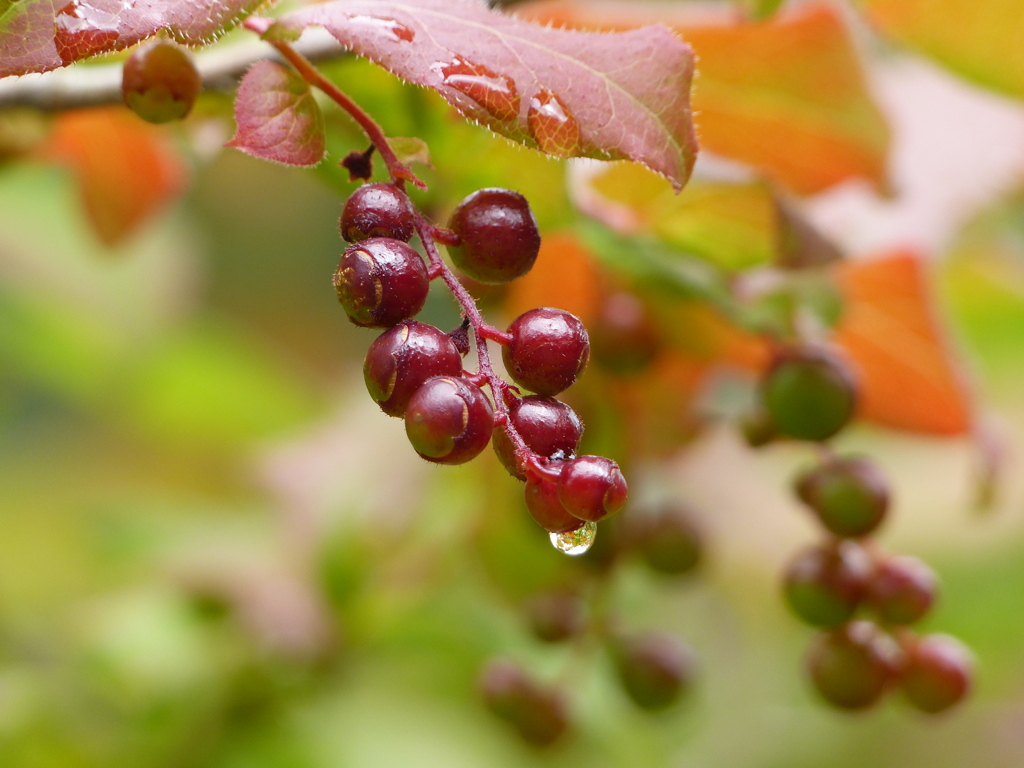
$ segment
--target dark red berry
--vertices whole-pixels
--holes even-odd
[[[515,401],[509,409],[509,421],[532,452],[544,458],[565,459],[574,456],[582,436],[583,424],[573,409],[564,403],[549,397],[528,396]],[[513,444],[504,428],[498,425],[493,434],[493,448],[502,465],[515,477],[525,481],[525,476],[518,468]]]
[[[333,279],[339,301],[353,324],[364,327],[390,327],[404,319],[415,316],[423,307],[429,290],[429,282],[424,261],[410,245],[395,239],[374,237],[348,247],[341,258]]]
[[[763,404],[779,432],[790,437],[804,440],[819,441],[830,438],[843,428],[853,416],[856,400],[856,391],[852,375],[846,366],[835,356],[823,351],[805,349],[781,354],[772,365],[762,382],[761,393]]]
[[[894,641],[874,624],[866,621],[855,621],[835,630],[818,635],[809,650],[807,664],[812,681],[820,694],[834,706],[845,709],[863,709],[871,706],[879,700],[899,673],[899,650]]]
[[[517,384],[539,395],[555,395],[572,385],[589,360],[589,338],[584,326],[576,316],[562,310],[550,308],[539,308],[525,312],[513,321],[508,330],[512,338],[509,344],[503,348],[503,359],[510,376]]]
[[[683,575],[695,569],[701,560],[703,546],[701,534],[688,511],[679,505],[670,505],[642,518],[632,514],[634,521],[633,542],[640,556],[651,570],[668,575]]]
[[[576,530],[583,525],[584,521],[570,514],[558,497],[558,480],[544,475],[527,479],[524,491],[526,506],[532,518],[543,528],[552,533],[562,533]],[[551,463],[551,467],[560,467],[564,465]]]
[[[694,657],[689,648],[674,636],[665,634],[656,634],[617,641],[611,650],[620,682],[632,701],[638,706],[647,710],[661,710],[676,702],[692,682],[696,666]]]
[[[526,607],[527,620],[534,635],[540,640],[551,643],[564,641],[580,635],[587,627],[587,609],[585,601],[576,593],[568,590],[544,592],[530,600]]]
[[[840,541],[808,548],[797,555],[787,568],[784,579],[784,594],[788,605],[799,618],[811,625],[825,627],[838,626],[852,617],[864,596],[872,567],[870,556],[854,541]]]
[[[823,525],[835,535],[845,537],[858,537],[873,532],[884,519],[889,505],[888,485],[883,475],[871,461],[856,457],[847,457],[830,460],[806,472],[797,478],[795,486],[798,497],[812,508]]]
[[[122,75],[122,96],[126,105],[142,119],[157,124],[182,119],[190,112],[201,90],[201,78],[189,54],[182,48],[168,40],[156,40],[139,47],[125,62]]]
[[[902,689],[912,705],[923,712],[934,714],[950,708],[962,701],[970,691],[973,678],[973,662],[971,652],[956,639],[947,635],[933,634],[912,641],[906,649],[906,657],[901,684]]]
[[[866,600],[881,621],[893,624],[911,624],[923,618],[933,605],[936,595],[937,579],[932,569],[919,559],[909,556],[893,556],[884,558],[876,564],[874,572],[867,585]]]
[[[661,348],[661,339],[657,325],[642,301],[631,293],[619,292],[608,295],[600,304],[598,313],[591,324],[589,331],[594,361],[603,368],[617,374],[631,374],[643,371],[651,364]]]
[[[364,363],[364,378],[370,395],[388,416],[401,417],[414,393],[426,380],[436,376],[459,376],[462,369],[462,358],[448,335],[433,326],[408,319],[386,331],[370,345]]]
[[[558,485],[558,497],[570,514],[582,520],[596,522],[619,511],[625,504],[628,490],[626,482],[618,466],[614,461],[601,456],[585,455],[567,462],[559,476]]]
[[[405,195],[393,185],[388,183],[364,184],[356,189],[346,202],[340,218],[340,230],[343,238],[349,242],[356,242],[371,238],[390,238],[408,242],[414,233],[414,214]]]
[[[507,189],[489,188],[480,190],[465,198],[452,213],[448,225],[460,238],[460,244],[448,248],[453,263],[464,274],[482,283],[496,284],[511,281],[527,273],[534,264],[541,246],[537,224],[526,200],[521,194]]]
[[[488,445],[494,425],[492,405],[479,386],[459,377],[436,377],[427,380],[412,396],[405,411],[405,426],[407,435],[413,447],[421,457],[433,462],[447,464],[462,464],[476,456]]]
[[[534,681],[516,665],[508,661],[493,661],[483,670],[480,680],[480,690],[485,703],[492,712],[512,725],[524,741],[535,747],[547,747],[560,740],[568,731],[570,724],[568,711],[564,697],[556,690],[544,687]]]

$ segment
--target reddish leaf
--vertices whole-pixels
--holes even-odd
[[[849,354],[859,371],[861,394],[861,416],[890,427],[932,434],[956,435],[970,432],[974,419],[971,397],[949,344],[937,320],[923,259],[915,253],[897,252],[880,259],[846,263],[838,273],[848,302],[846,312],[837,332],[836,340]]]
[[[494,12],[474,0],[418,0],[409,3],[386,0],[336,0],[287,13],[268,33],[287,36],[311,25],[322,25],[346,47],[378,63],[407,81],[434,88],[466,116],[508,137],[560,157],[581,156],[636,160],[669,178],[678,190],[689,177],[696,151],[689,101],[694,58],[689,47],[664,27],[655,26],[613,34],[590,33],[547,28]]]
[[[250,68],[240,84],[235,102],[236,134],[227,144],[254,156],[291,165],[307,166],[319,163],[325,153],[325,131],[323,115],[307,83],[295,72],[274,62],[262,61]]]
[[[197,44],[211,40],[244,19],[262,0],[70,0],[23,0],[17,2],[0,3],[0,77],[51,70],[100,53],[124,49],[163,30],[183,44]]]
[[[889,136],[886,124],[867,87],[858,56],[839,11],[831,4],[810,3],[761,23],[744,20],[739,14],[720,15],[709,25],[705,5],[695,12],[688,4],[655,3],[642,5],[644,12],[628,1],[594,3],[577,0],[558,0],[527,5],[520,12],[534,19],[560,25],[618,29],[635,24],[639,12],[674,26],[693,47],[697,57],[699,75],[693,97],[693,108],[703,148],[763,169],[767,175],[799,193],[814,193],[851,177],[864,177],[884,187]]]
[[[110,245],[120,242],[177,195],[185,185],[185,168],[161,130],[140,120],[123,108],[116,107],[67,112],[59,116],[43,152],[44,157],[68,164],[76,178],[85,210],[100,239]]]

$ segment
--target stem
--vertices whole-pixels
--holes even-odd
[[[310,62],[289,44],[280,40],[266,39],[295,68],[307,83],[318,88],[334,101],[356,121],[374,145],[384,162],[394,182],[401,187],[402,181],[409,181],[422,189],[426,189],[426,184],[416,177],[409,167],[402,163],[392,149],[382,129],[374,120],[343,92],[316,69]],[[243,25],[248,29],[263,35],[270,26],[269,19],[250,17]]]

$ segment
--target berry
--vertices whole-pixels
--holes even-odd
[[[740,427],[741,433],[746,443],[752,448],[759,448],[772,442],[779,437],[778,431],[771,417],[762,405],[760,403],[742,416]]]
[[[657,326],[643,303],[635,295],[625,292],[618,292],[608,296],[601,302],[599,311],[590,328],[590,336],[594,361],[605,369],[618,374],[631,374],[643,371],[650,365],[661,349],[661,341]]]
[[[405,411],[405,426],[407,435],[413,447],[422,458],[436,463],[461,464],[477,456],[489,442],[494,424],[492,405],[479,386],[458,377],[435,377],[428,380],[415,391]]]
[[[423,308],[429,288],[429,281],[423,260],[413,248],[398,240],[376,236],[348,247],[341,259],[333,280],[339,300],[352,323],[364,327],[390,327],[404,319],[412,317]]]
[[[517,666],[509,661],[500,660],[491,662],[482,672],[479,686],[486,706],[496,715],[514,726],[522,739],[535,747],[547,747],[561,739],[568,730],[570,724],[565,700],[557,690],[541,687]]]
[[[809,548],[800,553],[789,565],[784,576],[784,594],[788,605],[800,619],[814,626],[831,627],[844,623],[852,617],[863,597],[871,571],[871,560],[865,551],[853,541],[840,541],[833,543]]]
[[[584,521],[570,514],[558,497],[558,481],[545,475],[527,479],[524,491],[526,506],[532,518],[543,528],[552,533],[562,533],[576,530],[583,525]],[[561,464],[551,464],[552,467],[561,467]]]
[[[548,592],[538,595],[529,602],[526,608],[526,614],[530,628],[535,636],[542,641],[550,643],[560,642],[578,636],[586,629],[587,623],[586,603],[577,593],[566,590]]]
[[[641,518],[636,523],[635,544],[640,556],[651,569],[661,574],[670,575],[681,575],[691,572],[699,564],[702,553],[702,545],[700,531],[695,525],[689,513],[681,507],[669,506],[656,514]]]
[[[800,350],[781,354],[766,374],[761,386],[762,401],[774,424],[782,434],[802,440],[821,441],[833,436],[848,423],[854,413],[856,393],[851,373],[837,358],[822,351]]]
[[[507,331],[512,337],[509,344],[503,348],[503,360],[510,375],[517,384],[539,395],[555,395],[572,385],[585,367],[589,357],[589,340],[587,332],[578,318],[562,310],[550,308],[539,308],[525,312],[514,320]]]
[[[617,464],[608,458],[590,455],[583,455],[566,463],[559,477],[557,488],[559,500],[570,514],[582,520],[596,522],[619,511],[625,504],[628,491],[626,482]]]
[[[432,326],[412,320],[406,320],[386,331],[370,345],[364,363],[364,378],[370,395],[388,416],[401,417],[414,393],[426,380],[436,376],[458,376],[462,369],[462,359],[456,347],[447,334]]]
[[[356,242],[371,238],[383,237],[408,242],[414,233],[414,214],[406,197],[393,185],[386,182],[361,185],[348,199],[343,209],[340,219],[340,229],[342,237],[349,242]]]
[[[885,478],[873,463],[865,459],[856,457],[845,457],[831,460],[802,474],[796,480],[795,489],[799,498],[812,508],[821,522],[829,531],[838,536],[855,537],[863,536],[875,530],[884,519],[889,505],[889,492]]]
[[[937,579],[933,571],[922,560],[909,556],[888,557],[877,563],[873,574],[867,585],[866,600],[883,622],[894,624],[911,624],[922,618],[930,609],[936,598]]]
[[[527,273],[534,264],[541,246],[537,224],[526,200],[521,194],[507,189],[489,188],[479,190],[466,197],[456,208],[450,217],[448,227],[460,237],[460,244],[448,248],[453,263],[463,274],[482,283],[497,284],[513,280]]]
[[[676,702],[692,681],[695,671],[695,662],[692,652],[675,637],[665,634],[657,634],[618,641],[612,649],[615,666],[621,684],[632,701],[638,706],[646,710],[661,710]]]
[[[861,709],[869,707],[877,702],[897,675],[899,650],[892,639],[871,622],[855,621],[833,631],[819,634],[808,651],[807,664],[812,681],[819,693],[832,705],[845,709]]]
[[[565,404],[550,397],[528,396],[515,401],[509,409],[509,421],[532,452],[544,458],[564,459],[574,456],[582,436],[583,424],[573,409]],[[515,453],[515,449],[505,429],[499,426],[495,429],[493,437],[493,448],[502,465],[516,478],[525,481],[525,476],[518,468]]]
[[[923,712],[934,714],[948,709],[963,700],[969,692],[973,677],[973,661],[970,651],[956,639],[946,635],[932,634],[911,642],[906,650],[906,660],[900,685],[912,705]]]
[[[200,76],[189,54],[179,46],[167,40],[156,40],[137,49],[125,62],[122,74],[122,96],[125,104],[141,118],[151,123],[159,124],[182,119],[189,114],[201,90],[202,85]]]

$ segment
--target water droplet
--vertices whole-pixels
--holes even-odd
[[[520,108],[520,98],[514,83],[511,79],[497,73],[482,65],[477,64],[457,56],[451,62],[438,62],[431,67],[440,71],[444,84],[456,89],[475,101],[496,119],[502,121],[513,121],[518,119]]]
[[[386,33],[391,35],[393,41],[412,42],[416,34],[409,27],[393,19],[388,18],[363,15],[354,15],[348,18],[349,23],[356,24],[361,24]]]
[[[581,148],[581,136],[579,124],[556,95],[547,89],[541,89],[531,100],[527,116],[527,120],[530,131],[538,146],[543,152],[560,157],[570,157],[578,154]]]
[[[555,548],[564,553],[571,556],[582,555],[590,549],[595,539],[597,524],[593,522],[587,522],[579,528],[573,531],[561,533],[549,533],[550,541]]]
[[[118,14],[92,7],[77,0],[73,1],[60,9],[54,17],[54,40],[57,51],[64,63],[70,63],[97,53],[113,49],[119,38],[119,27]]]

